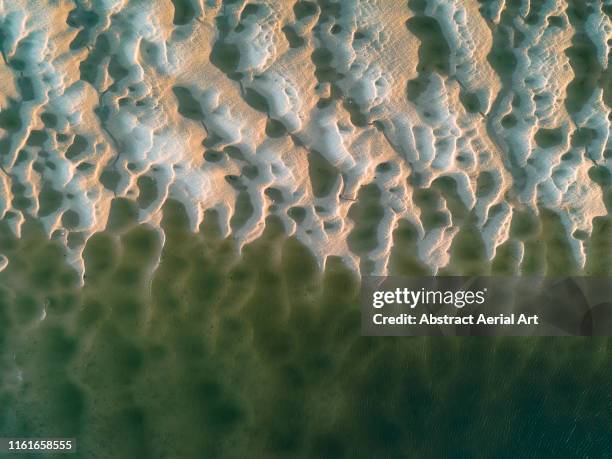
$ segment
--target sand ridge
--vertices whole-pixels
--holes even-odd
[[[126,198],[139,204],[139,221],[159,225],[162,207],[169,197],[185,204],[193,230],[198,230],[207,209],[217,210],[224,235],[236,238],[239,247],[261,236],[267,216],[279,216],[288,235],[294,234],[313,251],[321,267],[332,254],[362,273],[386,274],[393,249],[393,232],[407,222],[417,230],[416,255],[432,274],[449,266],[452,248],[463,230],[478,233],[486,260],[493,260],[499,247],[510,244],[521,264],[526,245],[510,231],[526,215],[550,211],[559,219],[578,267],[586,264],[585,238],[592,233],[594,218],[607,215],[606,196],[610,180],[610,2],[519,1],[317,1],[131,1],[33,2],[0,2],[1,93],[0,104],[0,212],[18,232],[26,217],[41,219],[49,235],[64,241],[72,264],[83,272],[82,251],[89,237],[105,228],[114,198]]]

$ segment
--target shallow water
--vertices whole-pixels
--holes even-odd
[[[278,222],[270,218],[263,235],[238,254],[232,240],[219,237],[214,214],[208,214],[199,233],[191,233],[183,206],[173,200],[166,205],[162,225],[167,238],[162,249],[158,231],[130,220],[128,212],[115,205],[114,227],[87,241],[85,285],[79,286],[77,273],[65,262],[62,244],[47,240],[34,222],[28,222],[19,240],[2,224],[1,239],[11,263],[0,275],[2,393],[0,428],[4,436],[76,436],[79,457],[395,457],[402,456],[515,457],[527,449],[537,456],[599,456],[612,450],[607,399],[611,391],[609,339],[583,338],[552,339],[498,338],[360,338],[357,277],[337,259],[331,259],[322,273],[309,250],[293,238],[287,238]],[[397,231],[398,254],[393,265],[399,274],[417,273],[421,269],[410,256],[411,230],[407,227]]]

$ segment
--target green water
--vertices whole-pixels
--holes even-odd
[[[165,246],[152,228],[132,224],[130,206],[114,205],[111,229],[92,238],[85,247],[86,277],[82,288],[74,271],[67,265],[61,244],[46,239],[36,223],[26,222],[21,240],[14,237],[4,222],[1,226],[0,243],[11,263],[0,275],[0,430],[3,436],[76,437],[79,458],[345,457],[604,457],[612,453],[612,355],[608,339],[442,338],[368,338],[360,336],[357,278],[336,259],[330,259],[324,272],[320,272],[310,252],[293,238],[286,238],[278,222],[268,219],[265,234],[238,254],[232,241],[219,238],[214,215],[209,213],[199,233],[189,233],[184,208],[171,201],[164,209]],[[409,254],[414,233],[404,224],[395,234],[398,251],[392,262],[395,272],[417,272],[421,268]]]

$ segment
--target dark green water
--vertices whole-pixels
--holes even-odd
[[[285,235],[277,222],[268,220],[264,235],[237,254],[232,241],[219,238],[211,213],[198,234],[189,233],[183,207],[171,201],[164,210],[165,246],[151,228],[130,224],[129,206],[115,206],[110,229],[92,238],[86,246],[86,284],[80,288],[75,272],[66,264],[61,244],[47,240],[35,223],[27,223],[20,240],[2,223],[0,242],[11,262],[0,277],[0,430],[3,436],[76,436],[79,458],[340,457],[606,457],[612,453],[612,354],[608,339],[440,338],[368,338],[360,336],[357,278],[338,261],[331,259],[321,274],[307,248]],[[419,271],[408,255],[393,260],[395,272]],[[410,229],[403,227],[396,233],[396,243],[409,255]],[[152,269],[160,255],[162,264]]]

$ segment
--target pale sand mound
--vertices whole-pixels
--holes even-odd
[[[4,61],[0,68],[0,212],[18,234],[26,215],[41,219],[46,230],[69,246],[71,263],[83,271],[82,250],[89,236],[105,228],[113,197],[124,197],[139,203],[138,221],[159,224],[161,206],[170,196],[185,203],[194,231],[208,208],[218,210],[223,232],[236,238],[239,246],[260,236],[267,216],[278,215],[287,234],[294,234],[314,252],[320,265],[332,254],[364,273],[387,273],[394,230],[408,225],[416,231],[411,248],[428,272],[442,272],[454,250],[477,253],[475,259],[492,260],[501,246],[515,261],[513,271],[525,271],[531,243],[511,230],[526,214],[555,219],[577,267],[583,267],[594,218],[605,214],[610,181],[610,2],[423,0],[404,2],[346,1],[297,2],[133,1],[34,2],[22,0],[0,2],[0,45]]]

